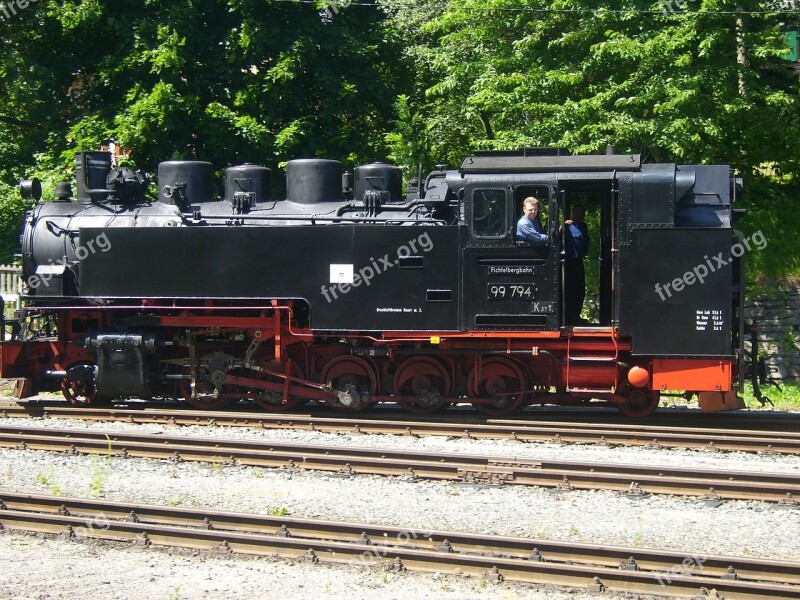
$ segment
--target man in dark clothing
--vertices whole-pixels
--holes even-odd
[[[565,255],[564,274],[565,313],[564,318],[566,325],[573,325],[584,324],[588,322],[580,316],[585,296],[585,273],[583,259],[588,254],[589,236],[587,225],[584,221],[584,207],[575,204],[572,211],[572,218],[565,221],[560,230],[563,242]]]

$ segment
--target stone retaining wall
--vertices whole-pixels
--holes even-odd
[[[747,320],[756,319],[760,328],[759,339],[760,354],[767,358],[768,372],[772,378],[783,380],[800,380],[800,284],[795,283],[775,282],[761,286],[761,290],[751,295],[745,305],[745,316]],[[745,349],[750,350],[749,336],[746,336]]]

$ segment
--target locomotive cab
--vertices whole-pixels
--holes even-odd
[[[595,156],[585,157],[559,156],[557,151],[537,149],[535,154],[512,156],[507,152],[485,152],[465,160],[460,171],[464,184],[469,235],[465,266],[466,296],[466,328],[504,329],[509,328],[554,331],[577,326],[612,327],[615,297],[612,291],[614,233],[619,225],[614,221],[616,213],[617,172],[641,167],[638,156]],[[568,322],[566,307],[571,291],[565,288],[565,270],[568,266],[561,227],[576,205],[582,206],[591,217],[589,236],[591,247],[589,258],[590,290],[597,299],[592,321]],[[538,221],[548,241],[540,243],[515,240],[516,224],[523,212],[523,203],[528,197],[538,198],[540,207]]]
[[[517,186],[507,181],[480,180],[466,185],[467,211],[469,236],[465,254],[465,273],[466,329],[521,330],[554,330],[559,328],[559,304],[558,299],[559,279],[558,268],[559,252],[555,233],[557,219],[551,218],[542,223],[543,231],[547,236],[547,241],[540,243],[517,242],[516,237],[516,224],[522,212],[521,205],[525,197],[538,197],[551,216],[558,212],[554,188],[542,182]]]

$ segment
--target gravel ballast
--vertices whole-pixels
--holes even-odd
[[[258,468],[58,454],[23,450],[0,450],[0,490],[22,493],[104,498],[109,500],[361,522],[413,528],[462,531],[686,552],[687,556],[704,553],[800,561],[800,510],[783,510],[759,502],[728,502],[716,508],[688,498],[650,496],[636,500],[605,491],[556,492],[524,487],[486,488],[449,483],[366,476],[343,478],[321,473],[279,471]],[[142,584],[140,598],[251,597],[454,598],[477,597],[542,598],[580,597],[572,593],[507,584],[496,586],[474,580],[418,574],[379,573],[375,568],[296,564],[283,560],[255,560],[170,554],[155,550],[138,551],[90,542],[74,543],[9,533],[0,537],[0,554],[6,577],[0,584],[0,597],[89,598],[129,597]],[[40,419],[4,419],[0,424],[147,432],[157,435],[185,435],[256,439],[303,443],[537,458],[670,465],[762,471],[800,472],[800,461],[795,457],[710,453],[694,451],[525,444],[494,440],[456,440],[375,435],[360,436],[284,430],[251,430],[244,428],[144,426]]]

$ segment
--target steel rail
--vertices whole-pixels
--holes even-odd
[[[745,598],[800,598],[800,563],[632,548],[599,546],[520,538],[315,520],[44,496],[32,496],[3,492],[0,496],[0,525],[7,529],[117,541],[130,541],[142,545],[180,546],[215,551],[300,558],[315,564],[318,560],[355,564],[380,564],[387,568],[433,571],[481,576],[494,581],[508,580],[532,583],[577,586],[592,590],[633,591],[662,595],[696,595],[703,588],[716,590],[730,600]]]
[[[465,406],[449,408],[446,412],[430,415],[414,415],[402,409],[389,406],[378,406],[353,416],[369,419],[457,421],[466,424],[484,423],[507,424],[534,422],[562,422],[611,426],[636,424],[637,422],[623,416],[613,407],[597,402],[590,408],[543,406],[532,407],[509,416],[493,418],[481,415]],[[751,410],[716,413],[703,413],[696,409],[679,409],[663,408],[640,423],[649,426],[659,426],[673,429],[696,428],[773,431],[781,433],[800,433],[800,412],[793,413]],[[182,403],[177,403],[173,400],[131,401],[117,401],[110,405],[98,405],[86,407],[73,407],[61,397],[33,397],[18,401],[7,398],[0,398],[0,411],[13,410],[17,415],[26,410],[29,416],[41,416],[44,411],[52,408],[79,411],[99,411],[117,410],[138,413],[148,410],[191,412],[197,410]],[[343,418],[342,413],[321,405],[293,410],[288,416],[296,414],[302,417]],[[252,405],[241,403],[228,408],[227,412],[257,417],[271,415]],[[212,415],[216,413],[205,411],[204,415]]]
[[[304,414],[283,414],[151,409],[133,410],[127,409],[21,406],[0,407],[0,417],[41,417],[105,421],[119,421],[142,424],[207,425],[304,430],[366,434],[387,434],[421,436],[444,436],[489,439],[509,439],[522,442],[544,442],[568,444],[599,444],[607,446],[643,446],[659,448],[688,448],[715,451],[755,452],[800,455],[800,432],[777,432],[757,430],[701,428],[682,428],[637,424],[577,423],[568,422],[515,420],[455,421],[390,420],[368,417],[322,417]]]
[[[156,435],[110,431],[0,426],[0,447],[133,457],[237,464],[270,468],[287,468],[336,472],[346,475],[364,474],[402,476],[459,482],[535,486],[562,489],[609,489],[637,496],[647,493],[698,496],[714,500],[753,500],[780,503],[789,506],[800,506],[800,474],[755,472],[734,470],[698,469],[589,462],[542,460],[524,458],[365,448],[341,447],[247,440]]]

